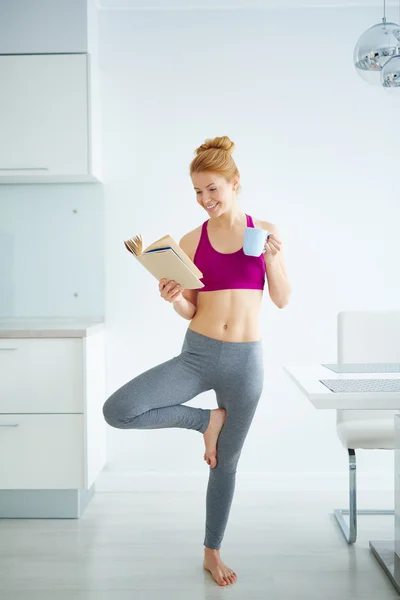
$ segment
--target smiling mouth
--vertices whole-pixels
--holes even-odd
[[[216,207],[219,203],[218,202],[212,205],[206,206],[207,211],[208,210],[212,210],[216,208]]]

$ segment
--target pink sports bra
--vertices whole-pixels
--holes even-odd
[[[260,257],[248,256],[243,252],[243,248],[233,253],[222,253],[214,249],[209,240],[207,228],[209,219],[203,223],[201,235],[194,257],[193,261],[203,274],[202,282],[205,286],[197,291],[201,292],[231,289],[264,289],[265,283],[265,262],[263,254]],[[251,216],[246,215],[248,227],[255,227]]]

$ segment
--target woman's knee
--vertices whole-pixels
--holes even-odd
[[[121,421],[120,416],[116,408],[116,404],[114,394],[109,397],[106,401],[103,406],[103,415],[106,423],[113,427],[121,427],[120,423]]]
[[[125,395],[123,392],[123,388],[115,391],[106,401],[103,406],[103,415],[106,422],[113,427],[122,429],[128,427],[128,407],[129,405],[126,400]],[[134,419],[134,415],[130,415],[130,420]]]

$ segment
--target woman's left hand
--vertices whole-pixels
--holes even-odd
[[[280,252],[282,243],[280,239],[276,235],[271,233],[265,243],[263,253],[266,264],[271,264],[275,263],[278,256]]]

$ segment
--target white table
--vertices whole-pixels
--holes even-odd
[[[400,392],[346,393],[333,392],[319,381],[323,379],[400,379],[400,373],[336,373],[318,363],[301,365],[283,366],[284,370],[289,377],[300,390],[317,409],[379,410],[386,409],[400,411]],[[400,557],[395,551],[395,542],[374,542],[370,541],[369,545],[374,555],[400,595]],[[400,514],[396,514],[396,521],[400,519]],[[400,417],[395,416],[397,422]],[[400,429],[397,424],[396,430]]]

